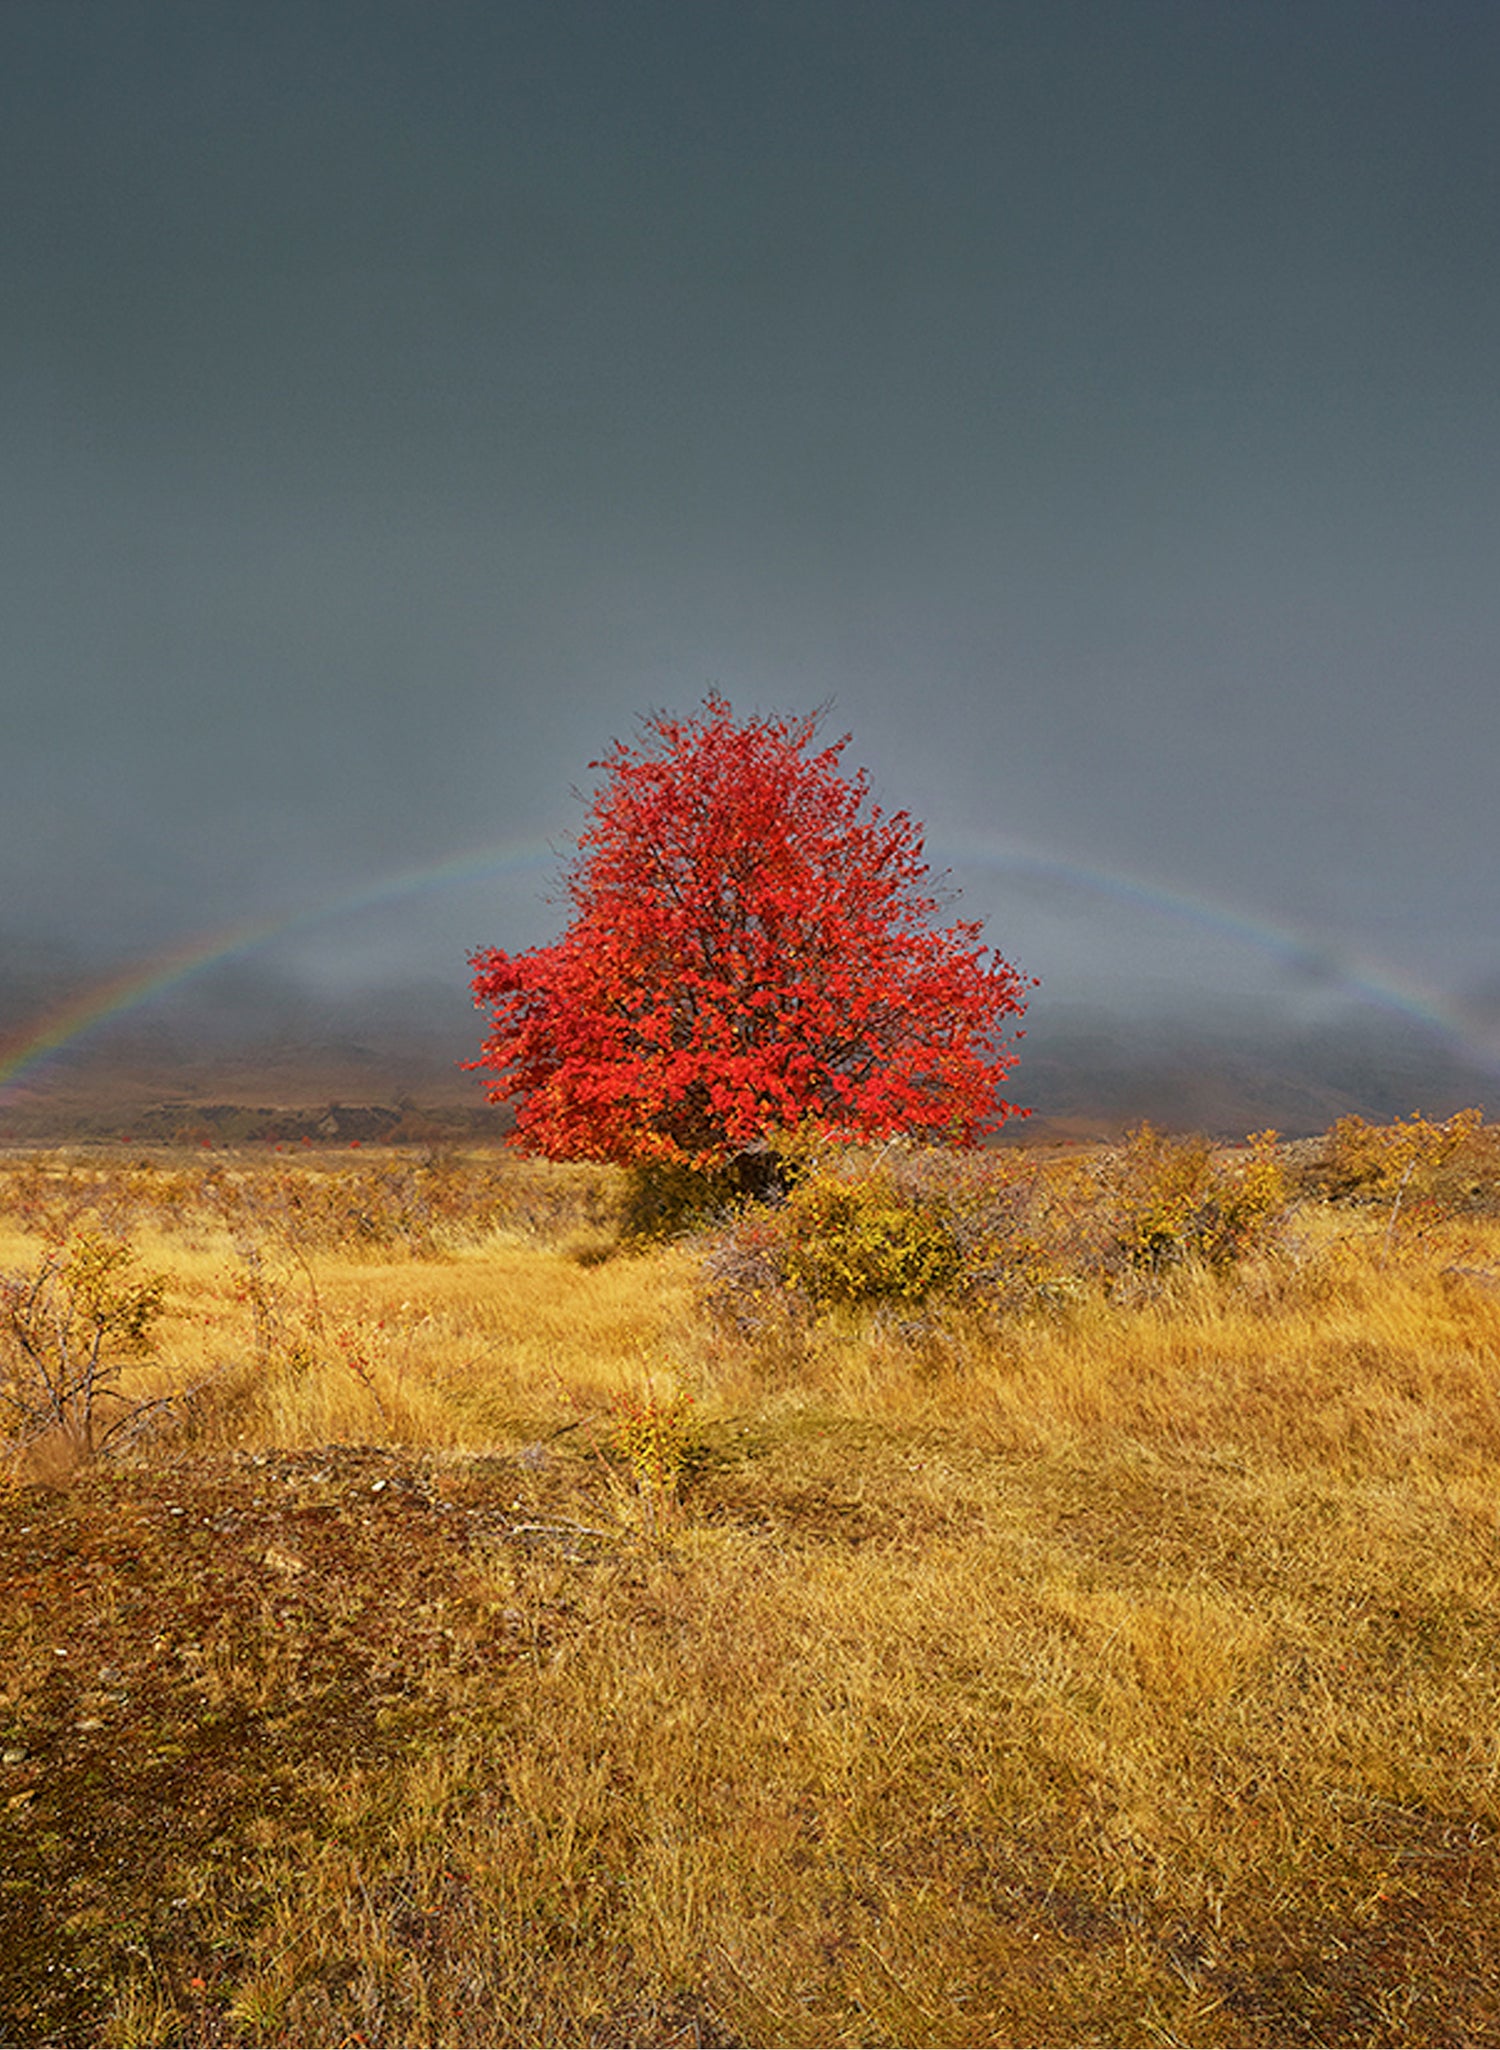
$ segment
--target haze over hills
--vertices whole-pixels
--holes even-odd
[[[0,1091],[0,1141],[32,1143],[83,1136],[263,1135],[275,1121],[249,1113],[281,1113],[277,1132],[318,1134],[336,1105],[330,1137],[432,1137],[442,1131],[495,1138],[505,1129],[506,1116],[486,1103],[481,1077],[462,1066],[478,1052],[484,1024],[460,983],[410,982],[352,999],[323,996],[240,965],[222,968],[196,986],[103,1020],[20,1069]],[[1008,1092],[1034,1114],[1007,1127],[1007,1137],[1021,1142],[1105,1137],[1145,1118],[1162,1127],[1233,1137],[1270,1126],[1292,1137],[1318,1132],[1349,1112],[1383,1123],[1416,1109],[1438,1117],[1471,1103],[1500,1115],[1500,1064],[1488,1065],[1435,1026],[1398,1012],[1352,1007],[1302,1025],[1279,1013],[1223,1004],[1190,1015],[1035,1004]],[[66,1006],[69,978],[54,962],[46,972],[13,973],[0,990],[0,1041],[14,1050],[41,1017]]]

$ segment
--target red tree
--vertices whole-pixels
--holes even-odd
[[[490,1099],[516,1102],[516,1142],[548,1157],[721,1165],[773,1131],[810,1122],[830,1135],[869,1138],[908,1128],[972,1142],[1012,1113],[997,1087],[1015,1059],[999,1032],[1023,1011],[1027,980],[981,945],[978,922],[937,925],[920,830],[904,811],[887,815],[869,800],[867,774],[845,775],[838,761],[849,737],[813,752],[817,717],[734,719],[729,703],[712,694],[696,717],[653,716],[639,748],[616,742],[595,769],[603,774],[565,884],[575,917],[558,942],[516,955],[489,948],[473,954],[475,1002],[492,1010],[492,1029],[474,1066],[491,1070]]]

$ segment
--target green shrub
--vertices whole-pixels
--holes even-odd
[[[950,1224],[937,1207],[915,1202],[898,1189],[889,1175],[874,1170],[852,1180],[825,1174],[808,1179],[792,1192],[783,1212],[783,1266],[786,1282],[820,1308],[890,1302],[917,1304],[953,1285],[962,1273],[964,1255]]]
[[[140,1407],[129,1403],[115,1384],[125,1364],[150,1354],[154,1327],[164,1307],[166,1276],[140,1272],[130,1246],[95,1232],[50,1245],[32,1272],[0,1276],[0,1414],[22,1446],[49,1432],[59,1432],[83,1457],[92,1457]],[[101,1402],[120,1402],[124,1411],[101,1433]]]
[[[619,1229],[626,1240],[653,1242],[690,1233],[750,1204],[782,1196],[801,1172],[795,1138],[746,1151],[714,1168],[697,1168],[664,1158],[633,1162],[622,1171],[624,1186]]]

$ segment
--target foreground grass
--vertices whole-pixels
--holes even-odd
[[[138,1213],[137,1243],[175,1278],[170,1342],[138,1387],[208,1381],[157,1441],[98,1468],[15,1480],[0,1508],[0,2036],[17,2041],[269,2043],[1426,2043],[1500,2041],[1500,1635],[1500,1231],[1481,1219],[1394,1242],[1375,1219],[1309,1210],[1288,1248],[1226,1279],[1189,1273],[1128,1303],[1093,1294],[1033,1319],[830,1320],[795,1339],[745,1341],[697,1319],[692,1256],[681,1248],[588,1266],[597,1218],[451,1243],[440,1258],[268,1241],[250,1267],[229,1226],[186,1208],[174,1220]],[[611,1400],[649,1390],[693,1396],[693,1456],[676,1500],[645,1497],[610,1436]]]

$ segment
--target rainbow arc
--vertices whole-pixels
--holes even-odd
[[[493,843],[392,875],[363,889],[283,916],[250,918],[179,943],[97,981],[0,1041],[0,1101],[40,1079],[50,1061],[118,1017],[161,999],[216,966],[345,916],[458,884],[555,864],[559,858],[550,838],[534,836]],[[1274,958],[1291,972],[1311,964],[1347,998],[1367,1002],[1418,1020],[1474,1065],[1500,1074],[1500,1037],[1479,1031],[1443,994],[1364,956],[1323,952],[1300,933],[1256,919],[1231,906],[1161,887],[1139,876],[1090,868],[997,839],[978,836],[948,843],[941,856],[951,870],[989,872],[1063,886],[1189,925]]]

